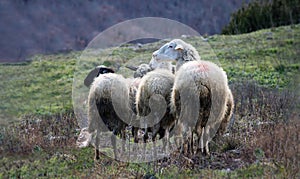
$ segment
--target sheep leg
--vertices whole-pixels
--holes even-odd
[[[136,127],[131,127],[133,128],[132,131],[134,138],[134,143],[138,143],[138,130],[140,130]]]
[[[209,156],[210,154],[209,150],[208,141],[206,141],[205,150],[204,155],[205,155]]]
[[[95,144],[95,160],[99,160],[100,158],[100,153],[99,149],[100,139],[99,137],[100,135],[98,131],[98,129],[96,133]]]
[[[134,139],[133,148],[132,146],[133,153],[133,157],[136,158],[137,158],[138,144],[138,130],[140,130],[136,127],[132,126],[132,134]],[[130,148],[129,149],[130,151]]]
[[[135,156],[136,156],[138,148],[138,141],[139,143],[138,136],[138,132],[139,128],[132,126],[132,132],[134,139],[133,149]]]
[[[177,148],[177,149],[181,151],[182,145],[182,137],[180,136],[176,136],[175,140],[175,144]]]
[[[209,141],[208,137],[209,131],[206,131],[205,133],[204,127],[203,132],[203,137],[202,141],[203,139],[202,144],[204,140],[205,144],[206,145],[202,147],[204,147],[203,155],[207,156],[210,155],[208,143],[209,143]]]
[[[124,153],[125,151],[125,147],[126,135],[125,126],[121,131],[122,147],[122,152],[120,153]]]
[[[197,151],[196,153],[200,155],[204,153],[204,148],[203,139],[204,131],[202,127],[200,127],[200,129],[196,131],[196,133],[198,138],[197,142],[198,140],[197,144],[198,143],[197,147]]]
[[[152,136],[153,146],[154,158],[157,158],[157,153],[156,142],[155,137],[156,139],[156,134]],[[154,131],[154,130],[155,129],[151,130]],[[155,166],[154,169],[155,171]]]
[[[149,129],[145,128],[145,132],[143,138],[144,143],[143,144],[143,151],[144,153],[143,154],[146,160],[146,149],[147,141],[149,137],[148,136],[148,130]]]
[[[198,136],[197,141],[196,147],[197,145],[196,149],[197,147],[196,151],[196,155],[203,153],[202,152],[200,145],[201,145],[201,137],[199,137]]]
[[[99,160],[100,158],[100,152],[98,148],[95,148],[95,160]]]
[[[153,130],[153,141],[155,141],[157,137],[157,134],[159,134],[159,141],[161,138],[164,145],[163,147],[163,151],[166,151],[166,138],[163,138],[168,136],[165,136],[169,134],[166,134],[166,131],[169,129],[163,129],[165,128],[161,127],[161,124],[158,124],[154,126],[152,132]],[[155,145],[155,150],[157,150],[157,148]],[[156,154],[155,157],[157,156]]]
[[[114,155],[115,159],[117,158],[117,154],[116,143],[116,138],[115,129],[111,136],[111,141],[113,148]]]
[[[182,138],[183,140],[182,131],[182,127],[180,123],[176,126],[175,127],[174,131],[175,130],[174,134],[175,138],[175,142],[176,146],[180,151],[181,153],[182,151],[182,146],[183,142]]]
[[[194,142],[194,137],[193,136],[194,132],[191,132],[191,136],[190,147],[190,151],[193,156],[194,152],[194,148],[193,150]]]
[[[182,154],[186,154],[187,152],[186,140],[184,136],[182,135],[181,139],[180,140],[180,153]]]
[[[168,129],[164,129],[164,128],[159,125],[161,124],[157,125],[156,125],[153,130],[154,132],[153,137],[154,135],[153,139],[156,140],[157,134],[159,134],[159,140],[162,139],[163,143],[163,151],[166,151],[168,147],[167,148],[167,144],[166,141],[167,143],[166,137],[168,136],[165,136],[170,134],[166,134],[166,133]]]
[[[187,147],[186,151],[187,153],[185,154],[189,155],[193,154],[193,148],[192,150],[193,146],[193,132],[190,126],[189,128],[189,132],[187,134],[188,138],[187,136],[186,148]]]
[[[164,146],[164,152],[167,154],[170,148],[170,144],[169,141],[170,143],[169,137],[170,139],[169,134],[170,134],[169,131],[169,126],[165,131],[165,133],[164,131],[165,136],[163,140]]]
[[[147,143],[147,141],[149,138],[148,133],[148,129],[145,129],[145,132],[143,138],[144,143]]]
[[[207,136],[205,134],[205,128],[202,128],[201,130],[201,134],[200,137],[198,133],[198,135],[201,139],[200,140],[200,145],[201,143],[200,149],[201,147],[201,153],[205,156],[210,155],[208,143],[209,143]],[[204,140],[205,142],[205,147],[204,144]]]
[[[189,138],[188,140],[186,133],[183,137],[184,141],[183,142],[183,154],[185,154],[185,156],[188,152],[188,148]]]
[[[131,128],[131,133],[135,143],[136,138],[137,134],[136,136],[137,132],[137,131],[135,127],[133,125]]]
[[[153,127],[152,132],[153,130],[152,142],[153,140],[153,145],[154,159],[158,158],[157,157],[157,150],[156,143],[156,139],[157,131],[154,135],[154,130],[155,130]],[[153,170],[156,174],[157,170],[157,165],[158,161],[154,161],[153,164]]]

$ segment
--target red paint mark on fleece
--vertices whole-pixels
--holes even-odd
[[[207,64],[203,63],[199,63],[198,65],[197,63],[197,70],[195,71],[200,72],[208,72],[209,70],[209,66]]]

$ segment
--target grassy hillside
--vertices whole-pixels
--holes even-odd
[[[183,39],[195,46],[203,59],[212,61],[222,66],[227,73],[230,85],[234,95],[236,105],[234,117],[235,121],[228,137],[211,143],[212,157],[201,160],[195,159],[193,164],[188,163],[182,159],[180,166],[172,159],[167,160],[168,166],[163,162],[159,164],[161,171],[154,174],[160,177],[189,176],[224,177],[228,176],[237,177],[288,176],[294,176],[298,163],[291,159],[298,149],[285,150],[280,143],[271,143],[266,145],[265,139],[272,141],[272,137],[276,136],[278,140],[297,145],[299,133],[297,129],[299,116],[292,114],[293,109],[299,110],[298,95],[295,89],[299,83],[300,57],[300,25],[294,25],[258,31],[248,34],[233,36],[218,35],[207,37],[207,42],[197,37],[190,37]],[[120,70],[117,72],[129,77],[133,73],[123,67],[128,64],[137,64],[149,61],[152,52],[166,42],[157,42],[139,47],[130,44],[117,48],[109,49],[104,52],[107,56],[95,57],[79,61],[81,52],[76,52],[43,56],[39,55],[32,57],[32,61],[20,64],[0,64],[0,102],[0,120],[1,124],[0,133],[0,178],[13,177],[62,177],[67,176],[80,177],[87,176],[94,177],[102,175],[125,177],[143,176],[147,173],[154,173],[152,167],[147,164],[130,164],[112,161],[104,157],[100,163],[94,163],[92,147],[80,150],[75,147],[75,142],[78,135],[78,125],[74,116],[72,106],[72,88],[74,73],[80,78],[96,65],[104,64]],[[282,121],[293,121],[292,125],[281,125]],[[83,73],[77,74],[79,68]],[[19,121],[8,124],[15,119]],[[274,147],[268,150],[270,146]],[[275,162],[269,159],[273,158]]]
[[[274,88],[282,88],[288,85],[294,74],[299,71],[300,62],[299,58],[300,34],[300,26],[296,25],[292,27],[287,26],[269,30],[264,30],[244,35],[230,36],[221,36],[219,35],[208,37],[208,43],[198,38],[189,38],[184,40],[194,45],[200,53],[203,59],[213,61],[217,63],[225,69],[231,83],[241,80],[253,80],[264,86]],[[17,64],[0,64],[0,76],[2,80],[0,84],[1,89],[0,94],[1,99],[0,114],[16,115],[19,116],[23,114],[38,114],[57,113],[67,109],[68,110],[72,108],[71,101],[71,96],[73,77],[80,52],[74,52],[67,54],[62,54],[42,56],[40,55],[32,57],[32,62]],[[165,42],[159,42],[157,43],[143,46],[139,49],[132,48],[130,46],[107,50],[107,57],[92,59],[82,62],[78,68],[84,67],[86,72],[95,66],[101,63],[115,67],[121,67],[119,73],[129,76],[131,73],[122,68],[127,64],[135,64],[149,61],[151,53]],[[204,49],[202,47],[208,47],[212,47]],[[81,64],[86,62],[86,65]]]

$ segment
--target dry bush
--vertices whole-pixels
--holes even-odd
[[[271,89],[260,86],[252,82],[241,82],[233,85],[231,87],[234,98],[235,103],[235,107],[233,116],[234,122],[232,120],[229,127],[229,131],[231,136],[244,144],[251,143],[253,135],[264,128],[268,128],[268,126],[279,122],[287,122],[290,116],[296,105],[295,100],[295,92],[288,90]]]
[[[300,167],[300,143],[299,136],[300,138],[299,127],[300,127],[299,114],[297,117],[296,113],[288,122],[282,122],[272,125],[268,129],[264,129],[256,133],[255,140],[256,142],[251,145],[252,149],[260,149],[264,152],[264,156],[272,161],[278,169],[282,170],[284,176],[288,178],[296,178],[300,176],[299,171],[300,173],[299,165]]]
[[[272,162],[278,171],[288,178],[295,178],[298,173],[299,176],[299,155],[300,149],[299,142],[299,102],[295,91],[287,89],[270,89],[262,87],[250,82],[242,82],[233,85],[231,88],[233,92],[235,103],[235,109],[234,113],[235,123],[231,126],[228,140],[223,140],[223,144],[228,145],[228,150],[235,148],[241,152],[241,160],[249,164],[256,162],[259,162],[260,159]]]
[[[76,136],[76,128],[78,128],[76,119],[73,112],[66,112],[68,113],[54,115],[50,116],[26,116],[22,118],[22,121],[11,124],[0,128],[0,153],[21,153],[19,154],[29,153],[35,151],[35,150],[50,149],[54,147],[59,147],[61,148],[66,147],[75,146]]]
[[[232,91],[234,96],[235,104],[235,114],[237,118],[245,118],[248,120],[258,120],[261,122],[269,122],[273,121],[274,122],[283,120],[288,119],[289,111],[294,108],[294,101],[296,94],[292,91],[285,89],[286,90],[280,89],[271,89],[264,87],[260,86],[253,82],[241,82],[231,86]]]

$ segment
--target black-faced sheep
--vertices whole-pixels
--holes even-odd
[[[114,149],[114,154],[117,158],[116,139],[116,135],[121,135],[122,143],[122,148],[124,151],[125,130],[129,123],[130,124],[131,120],[136,117],[136,109],[135,100],[137,89],[141,80],[141,77],[145,75],[150,69],[149,65],[143,64],[136,68],[128,67],[136,71],[134,76],[137,78],[132,78],[124,79],[122,75],[116,74],[111,74],[115,71],[109,68],[104,66],[100,66],[91,71],[88,75],[85,80],[85,86],[91,86],[88,98],[88,114],[89,124],[88,128],[81,131],[86,139],[91,135],[91,133],[96,131],[95,140],[95,159],[99,159],[100,132],[112,131],[111,141]],[[92,80],[94,80],[92,84],[90,84]],[[86,143],[79,145],[87,145]],[[120,111],[116,111],[117,108]],[[119,117],[122,116],[122,119]]]
[[[87,76],[84,80],[84,85],[88,87],[90,87],[90,86],[94,80],[94,78],[98,77],[101,74],[110,73],[114,73],[114,70],[111,68],[107,67],[103,65],[99,65],[101,66],[98,66],[92,70],[91,70]]]
[[[114,73],[114,70],[111,68],[107,67],[103,65],[101,65],[94,68],[94,69],[89,72],[87,76],[84,80],[84,84],[86,87],[90,87],[95,78],[102,74],[110,73]],[[79,147],[84,147],[88,146],[91,142],[91,135],[88,131],[88,128],[86,127],[84,128],[82,128],[82,129],[79,136],[77,141],[76,142]]]
[[[175,80],[171,97],[171,109],[175,114],[177,121],[177,131],[181,131],[178,134],[189,135],[195,132],[198,137],[198,149],[207,154],[209,154],[208,144],[212,137],[217,131],[223,119],[225,119],[226,109],[226,101],[228,101],[228,86],[226,73],[219,67],[215,64],[210,62],[201,60],[199,54],[193,46],[179,39],[175,39],[170,42],[163,45],[160,49],[153,53],[153,57],[159,62],[164,61],[176,61],[176,67]],[[203,146],[203,142],[205,143],[205,147]]]
[[[88,132],[92,133],[96,131],[95,142],[95,159],[99,159],[99,154],[100,154],[99,150],[100,142],[100,133],[103,132],[112,131],[111,139],[112,145],[114,149],[114,154],[117,158],[116,152],[117,154],[116,145],[116,135],[121,135],[121,139],[125,140],[125,129],[127,125],[120,117],[116,111],[116,101],[113,101],[112,96],[113,90],[116,90],[114,84],[118,84],[118,88],[122,85],[125,89],[129,88],[127,83],[123,79],[121,75],[110,73],[101,75],[95,79],[91,86],[88,98],[88,118],[89,122],[88,127]],[[123,97],[127,102],[129,98],[129,94],[122,94],[122,99]],[[127,110],[130,106],[123,106],[123,108]],[[122,147],[124,151],[124,142]]]

